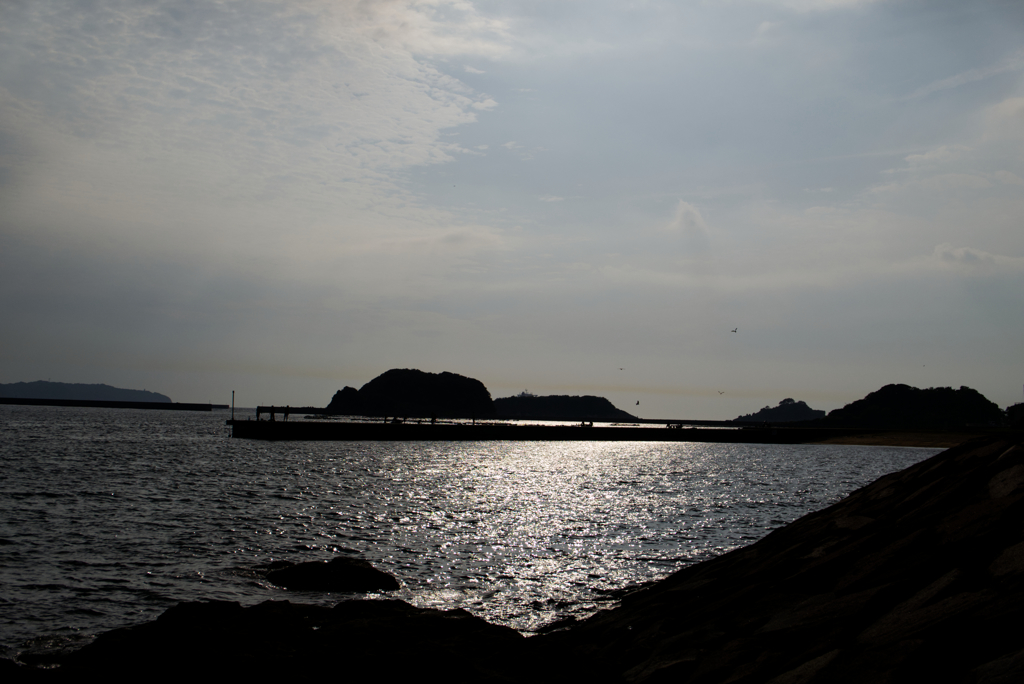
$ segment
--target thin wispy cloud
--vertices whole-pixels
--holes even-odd
[[[907,99],[923,98],[934,93],[956,88],[968,84],[988,79],[1001,74],[1020,71],[1024,71],[1024,49],[1016,51],[997,63],[981,68],[970,69],[952,76],[935,81],[919,88],[908,95]]]

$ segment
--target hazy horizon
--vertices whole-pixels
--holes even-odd
[[[971,386],[1002,407],[1022,401],[1024,313],[1024,4],[1007,0],[733,0],[721,3],[422,0],[209,0],[13,0],[0,5],[0,383],[52,380],[157,391],[181,402],[257,404],[324,405],[344,385],[359,387],[392,367],[456,373],[481,380],[496,398],[519,393],[597,395],[642,418],[730,419],[792,397],[829,412],[893,382],[919,387]]]

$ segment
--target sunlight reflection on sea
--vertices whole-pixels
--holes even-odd
[[[215,598],[252,604],[269,598],[331,604],[348,596],[286,591],[254,578],[244,569],[269,560],[327,559],[335,554],[357,555],[396,576],[404,587],[391,595],[420,606],[463,607],[490,621],[529,631],[563,617],[583,617],[608,604],[616,589],[665,576],[672,570],[757,540],[772,529],[832,503],[859,486],[939,452],[935,449],[640,442],[268,443],[229,439],[225,412],[208,413],[0,406],[0,607],[0,641],[8,651],[26,639],[45,634],[89,633],[151,618],[178,601]]]

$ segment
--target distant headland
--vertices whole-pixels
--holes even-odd
[[[86,401],[156,402],[170,403],[171,399],[166,395],[144,390],[124,389],[102,384],[88,384],[41,381],[0,384],[0,398],[47,399]]]
[[[122,389],[103,384],[83,384],[42,381],[0,384],[0,404],[15,405],[96,408],[168,410],[183,411],[206,411],[229,408],[226,404],[205,404],[172,402],[166,395],[145,390]]]

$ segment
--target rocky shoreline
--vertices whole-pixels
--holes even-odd
[[[524,682],[578,680],[605,682],[891,682],[917,680],[1013,683],[1024,679],[1024,637],[1014,624],[1024,605],[1024,437],[1019,432],[980,437],[868,485],[833,506],[795,521],[752,545],[696,565],[624,597],[618,607],[530,638],[459,611],[418,609],[397,600],[347,601],[330,608],[271,600],[249,608],[226,602],[180,603],[150,623],[108,631],[80,650],[31,662],[47,669],[2,660],[0,671],[7,681],[62,680],[87,676],[259,676],[325,675],[393,680],[408,677],[462,681]]]

